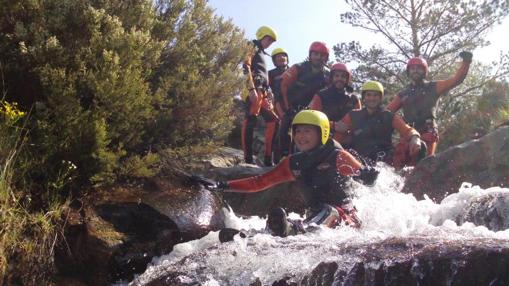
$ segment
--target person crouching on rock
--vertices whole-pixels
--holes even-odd
[[[205,186],[209,189],[231,192],[242,192],[246,193],[262,191],[281,183],[291,181],[297,181],[301,186],[300,190],[307,206],[306,218],[304,224],[314,223],[331,227],[337,226],[342,222],[353,227],[360,227],[360,222],[345,190],[348,182],[352,177],[361,181],[366,184],[373,184],[379,173],[376,169],[364,166],[338,143],[330,138],[330,131],[329,120],[324,113],[314,110],[302,110],[293,118],[292,127],[293,139],[299,152],[292,154],[285,158],[273,169],[267,173],[247,178],[213,183]],[[287,220],[285,209],[277,208],[270,212],[267,221],[267,229],[274,235],[283,237],[305,231],[301,222]]]

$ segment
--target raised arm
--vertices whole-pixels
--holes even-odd
[[[466,77],[468,73],[470,65],[470,62],[464,60],[459,68],[456,72],[454,76],[448,79],[444,80],[440,80],[436,81],[437,83],[437,87],[436,85],[438,95],[441,95],[462,83]]]

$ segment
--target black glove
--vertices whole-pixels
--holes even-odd
[[[363,183],[364,185],[371,186],[373,185],[378,176],[379,172],[377,169],[368,166],[360,170],[360,174],[353,178]]]
[[[462,53],[461,51],[459,55],[463,60],[464,62],[468,62],[468,63],[472,62],[473,54],[471,52],[467,51],[462,51]]]
[[[210,179],[195,175],[194,175],[190,178],[194,181],[197,182],[202,185],[208,190],[213,191],[222,191],[228,188],[228,183],[224,181],[215,181]]]

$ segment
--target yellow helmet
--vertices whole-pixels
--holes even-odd
[[[282,48],[277,48],[273,50],[271,54],[272,58],[273,57],[278,54],[286,54],[288,57],[288,53]]]
[[[299,124],[306,124],[316,126],[320,128],[321,132],[321,140],[322,144],[325,144],[329,138],[330,132],[330,125],[328,117],[323,112],[315,110],[303,110],[297,113],[292,122],[292,129]]]
[[[376,81],[368,81],[364,83],[361,88],[361,92],[362,94],[366,91],[376,91],[380,92],[383,97],[384,93],[384,89],[383,86],[380,82]]]
[[[276,41],[277,41],[277,34],[275,30],[268,26],[261,26],[256,32],[256,38],[258,41],[262,40],[265,36],[269,36]]]

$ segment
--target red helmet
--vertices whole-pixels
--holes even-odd
[[[420,57],[414,57],[410,59],[409,60],[407,63],[407,68],[406,66],[407,73],[410,66],[415,65],[421,66],[423,67],[425,71],[425,75],[427,76],[428,72],[428,65],[425,59],[424,59]]]
[[[325,43],[323,42],[316,41],[311,44],[309,49],[309,53],[313,52],[317,52],[326,55],[326,56],[328,60],[329,54],[329,49]]]
[[[330,70],[330,76],[332,77],[334,71],[343,71],[347,73],[348,75],[348,82],[350,81],[352,76],[350,71],[345,64],[341,63],[336,63],[334,64],[333,64]]]

